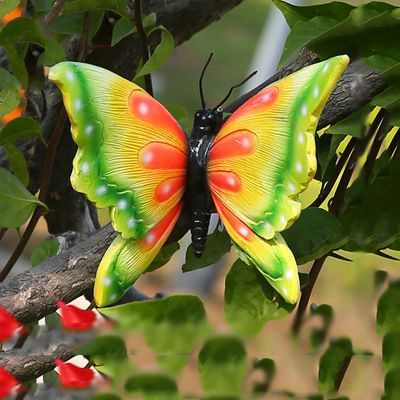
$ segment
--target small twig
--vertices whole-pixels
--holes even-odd
[[[88,53],[89,49],[89,45],[90,23],[90,14],[87,10],[84,14],[83,29],[79,54],[77,60],[81,62],[84,61]]]
[[[9,229],[5,228],[1,228],[0,231],[0,240],[1,240],[7,231]]]
[[[51,178],[54,161],[58,144],[62,135],[67,118],[67,115],[64,108],[61,109],[55,128],[48,147],[44,168],[44,174],[38,197],[41,202],[45,203],[46,201]],[[0,274],[0,282],[4,281],[12,269],[22,253],[44,211],[44,207],[37,207],[34,212],[18,244]],[[81,40],[81,46],[78,58],[78,61],[83,61],[86,57],[89,48],[88,44],[90,27],[90,17],[89,12],[84,13],[83,32]]]
[[[383,112],[383,116],[380,124],[378,128],[370,150],[366,161],[364,166],[365,170],[365,178],[368,183],[371,176],[373,169],[374,164],[388,129],[388,122],[389,118],[386,112]]]
[[[334,195],[329,204],[329,212],[334,215],[338,216],[344,197],[354,171],[357,161],[364,152],[368,144],[381,124],[384,117],[384,111],[380,110],[370,127],[366,136],[362,139],[358,140],[351,154],[341,177]],[[301,328],[311,295],[317,279],[321,271],[328,254],[327,254],[314,261],[309,274],[309,284],[303,288],[300,300],[293,323],[292,328],[293,334],[297,335]]]
[[[351,262],[354,260],[351,260],[351,259],[339,254],[332,251],[332,252],[328,255],[332,257],[343,261]]]
[[[336,164],[335,170],[330,180],[325,184],[316,200],[313,202],[312,207],[319,207],[326,199],[328,195],[329,195],[348,160],[354,148],[357,139],[352,138],[347,145],[341,156]]]
[[[374,253],[377,255],[384,258],[394,261],[399,261],[399,258],[397,258],[386,253],[381,250],[378,250]]]
[[[352,359],[352,355],[348,355],[350,356],[347,356],[335,380],[335,388],[337,392],[339,390],[345,375],[347,371],[349,366]]]
[[[396,150],[400,142],[400,129],[399,127],[393,138],[387,150],[390,157],[393,157]]]
[[[22,348],[29,336],[31,332],[31,329],[30,329],[26,331],[26,332],[19,336],[19,337],[13,347],[13,349],[18,349]]]
[[[43,179],[42,180],[38,198],[41,202],[45,203],[47,197],[50,181],[53,166],[57,147],[63,131],[67,116],[65,111],[63,108],[60,112],[57,123],[55,127],[54,133],[51,138],[48,149],[45,162]],[[9,259],[0,274],[0,282],[4,281],[21,255],[35,228],[40,218],[44,212],[44,208],[40,206],[37,206],[21,238]]]
[[[44,19],[43,25],[46,30],[48,29],[48,28],[54,20],[54,19],[58,17],[64,5],[66,0],[57,0],[54,5],[53,7]]]
[[[26,391],[19,393],[15,398],[15,400],[23,400],[26,396],[28,392]]]
[[[142,13],[141,0],[134,0],[135,20],[134,20],[138,33],[141,48],[143,63],[144,65],[148,61],[150,56],[148,42],[146,33],[144,29],[142,18]],[[153,88],[151,74],[146,74],[144,78],[146,90],[152,97],[153,95]]]

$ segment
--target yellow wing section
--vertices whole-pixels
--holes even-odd
[[[74,160],[71,181],[76,190],[83,193],[100,208],[111,207],[111,215],[114,229],[122,233],[123,238],[141,238],[176,205],[180,202],[184,190],[187,158],[187,141],[184,133],[175,120],[163,106],[138,86],[105,69],[84,63],[64,62],[50,68],[49,79],[58,85],[62,92],[66,109],[70,118],[73,137],[79,148]]]

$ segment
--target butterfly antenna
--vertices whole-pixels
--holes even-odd
[[[199,81],[199,85],[200,95],[202,107],[203,111],[205,108],[205,103],[203,89],[203,78],[206,70],[213,56],[213,53],[210,53],[209,57],[206,63],[203,68]]]
[[[244,84],[249,80],[256,74],[257,74],[257,71],[254,71],[241,82],[240,83],[236,85],[231,87],[228,93],[224,99],[216,106],[215,105],[214,110],[216,110],[224,104],[228,99],[232,93],[234,89],[238,88]]]

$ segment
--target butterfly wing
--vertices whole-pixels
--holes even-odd
[[[243,258],[252,263],[264,274],[271,284],[288,302],[293,303],[297,301],[299,290],[297,267],[293,256],[279,233],[290,226],[300,214],[301,206],[297,196],[308,186],[316,171],[316,161],[314,135],[321,112],[332,90],[349,61],[348,56],[339,56],[305,68],[267,87],[251,98],[231,115],[218,134],[209,152],[208,177],[213,199],[218,212],[230,235]]]
[[[102,68],[83,63],[63,62],[51,68],[48,78],[57,84],[62,92],[65,106],[70,119],[72,136],[79,148],[74,159],[71,180],[74,189],[83,193],[100,208],[110,207],[113,227],[123,236],[116,239],[103,258],[96,279],[96,301],[100,305],[116,301],[153,259],[167,237],[180,212],[184,188],[187,159],[187,143],[185,134],[167,110],[140,87]]]

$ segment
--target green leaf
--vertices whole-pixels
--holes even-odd
[[[175,43],[174,38],[170,32],[166,28],[162,26],[158,26],[149,33],[151,33],[157,30],[161,30],[161,40],[160,42],[149,59],[137,73],[134,79],[135,80],[139,78],[152,73],[158,70],[169,58],[174,48]]]
[[[264,326],[268,321],[279,319],[287,315],[294,307],[289,305],[280,297],[255,268],[246,264],[240,260],[236,260],[226,278],[225,287],[225,300],[224,307],[227,321],[236,332],[242,335],[250,337],[255,336]]]
[[[344,232],[349,239],[342,249],[349,251],[361,251],[375,253],[377,250],[389,247],[393,243],[400,238],[400,220],[398,217],[398,205],[400,202],[400,187],[398,184],[398,178],[400,175],[400,160],[396,159],[390,160],[387,156],[383,156],[375,163],[373,177],[369,182],[366,182],[363,175],[346,191],[341,213],[340,218]]]
[[[20,3],[20,0],[2,0],[0,6],[0,18],[1,20],[4,16],[5,15],[9,13],[18,7]]]
[[[52,329],[56,328],[60,329],[61,328],[61,324],[59,315],[57,312],[53,312],[55,313],[50,314],[45,317],[45,322],[47,329]]]
[[[350,340],[346,338],[341,338],[332,342],[321,358],[319,368],[319,391],[326,394],[336,391],[338,388],[337,379],[342,369],[352,356],[353,355],[352,344]]]
[[[400,367],[399,367],[392,369],[387,373],[385,377],[384,384],[385,393],[383,397],[382,396],[382,400],[395,400],[399,398],[400,396]]]
[[[377,291],[381,289],[386,281],[388,280],[389,275],[387,271],[381,270],[376,270],[374,273],[374,285],[375,291]]]
[[[207,240],[205,249],[203,253],[202,257],[198,258],[194,255],[193,246],[192,244],[189,245],[186,252],[186,259],[185,263],[182,267],[183,272],[187,272],[196,270],[214,264],[220,260],[225,254],[229,252],[232,244],[229,236],[225,230],[219,232],[219,229],[215,229],[213,233],[207,236]]]
[[[108,10],[113,11],[122,16],[126,16],[128,11],[127,0],[73,0],[66,3],[62,10],[63,14],[77,13],[81,13],[86,11],[99,10]]]
[[[373,105],[382,107],[388,110],[392,108],[400,107],[400,84],[393,84],[371,100],[371,104]]]
[[[273,0],[273,4],[280,9],[291,29],[297,22],[308,20],[318,16],[325,16],[334,18],[338,20],[341,20],[347,17],[350,12],[355,8],[347,3],[333,1],[330,3],[306,7],[304,6],[298,6],[279,0]]]
[[[39,201],[36,197],[32,195],[16,177],[3,168],[0,168],[0,227],[9,228],[15,228],[19,227],[26,222],[36,207],[39,205],[46,206]]]
[[[45,51],[40,57],[41,61],[48,65],[52,65],[63,60],[64,58],[64,51],[61,45],[53,38],[47,38],[42,28],[35,20],[26,17],[22,17],[11,21],[0,32],[0,44],[5,46],[13,44],[17,42],[30,43],[35,43],[43,47]]]
[[[83,346],[78,348],[75,352],[77,355],[81,355],[90,357],[96,365],[103,365],[115,361],[119,362],[122,361],[128,357],[126,348],[124,340],[120,336],[112,335],[102,335],[96,337],[91,341],[87,344]]]
[[[400,368],[400,332],[399,328],[396,330],[390,331],[385,335],[383,339],[382,348],[383,368],[385,372],[395,368]]]
[[[162,247],[161,251],[160,251],[150,265],[146,270],[146,272],[150,272],[155,270],[163,266],[168,262],[169,262],[173,255],[179,250],[180,246],[178,242],[175,242],[163,247]]]
[[[42,129],[40,124],[36,121],[31,118],[25,117],[21,117],[13,120],[8,123],[0,132],[0,146],[9,143],[14,143],[15,141],[34,136],[35,137],[42,138]]]
[[[31,258],[31,263],[33,267],[37,266],[38,265],[49,258],[50,258],[56,255],[58,251],[59,247],[59,242],[56,238],[52,238],[46,240],[39,245],[33,250]]]
[[[263,372],[264,378],[263,382],[257,382],[253,387],[253,393],[258,395],[263,393],[267,393],[276,374],[276,366],[274,360],[268,358],[264,358],[254,362],[253,367],[254,370],[260,370]]]
[[[397,330],[400,325],[400,315],[399,311],[400,307],[400,281],[396,281],[390,285],[381,297],[378,302],[377,313],[377,330],[378,334],[382,336],[391,331]]]
[[[84,13],[77,13],[75,14],[61,15],[54,20],[48,29],[59,34],[68,35],[77,35],[81,36],[83,34],[84,20]],[[103,20],[105,11],[103,10],[90,11],[90,32],[89,37],[92,39],[100,27]]]
[[[334,318],[334,314],[333,309],[330,305],[326,304],[319,305],[313,304],[310,307],[311,315],[321,317],[322,321],[322,328],[314,328],[311,332],[311,347],[314,352],[318,350],[325,341],[328,335],[329,330],[332,324]]]
[[[24,156],[22,152],[14,144],[10,143],[3,146],[7,154],[7,156],[11,169],[16,177],[27,187],[29,180],[29,174]]]
[[[127,18],[121,17],[115,24],[113,28],[112,38],[111,45],[112,46],[116,45],[117,43],[127,36],[133,33],[137,32],[136,26],[135,26],[134,22]]]
[[[91,397],[91,400],[123,400],[118,395],[111,393],[99,393],[101,394],[97,394]]]
[[[328,133],[336,135],[349,135],[353,137],[361,138],[364,137],[367,131],[366,126],[366,122],[369,115],[373,108],[369,103],[356,111],[344,119],[328,128]]]
[[[169,104],[165,105],[168,110],[177,121],[184,131],[190,131],[192,127],[193,123],[193,119],[192,118],[189,114],[187,110],[187,109],[182,106],[178,105],[167,105]]]
[[[303,264],[307,262],[318,258],[326,254],[332,250],[340,248],[347,240],[346,236],[342,232],[340,220],[325,210],[315,207],[310,207],[302,211],[299,219],[288,230],[283,233],[283,237],[294,254],[298,264]]]
[[[26,48],[21,50],[21,46],[17,46],[17,44],[9,43],[3,47],[6,49],[8,62],[9,62],[10,68],[15,76],[21,83],[23,86],[27,86],[28,82],[28,73],[25,64],[24,60],[26,53]]]
[[[43,381],[46,386],[48,386],[55,387],[59,385],[59,381],[58,374],[53,370],[43,375]]]
[[[245,346],[238,338],[230,336],[217,336],[206,341],[199,354],[199,370],[201,383],[204,390],[207,394],[215,396],[240,395],[242,392],[247,370],[246,361],[246,353]]]
[[[136,373],[135,375],[129,378],[125,386],[126,393],[130,395],[139,396],[144,400],[172,400],[180,398],[177,386],[174,380],[169,376],[158,373]]]
[[[193,349],[209,330],[203,304],[200,299],[194,296],[171,296],[161,299],[147,300],[120,305],[114,307],[98,309],[101,313],[117,321],[121,328],[135,332],[143,332],[149,347],[156,353],[158,361],[162,368],[172,372],[177,372],[185,365]]]
[[[19,92],[21,88],[21,83],[12,75],[5,69],[0,67],[0,118],[9,113],[13,110],[19,105],[21,100]]]

